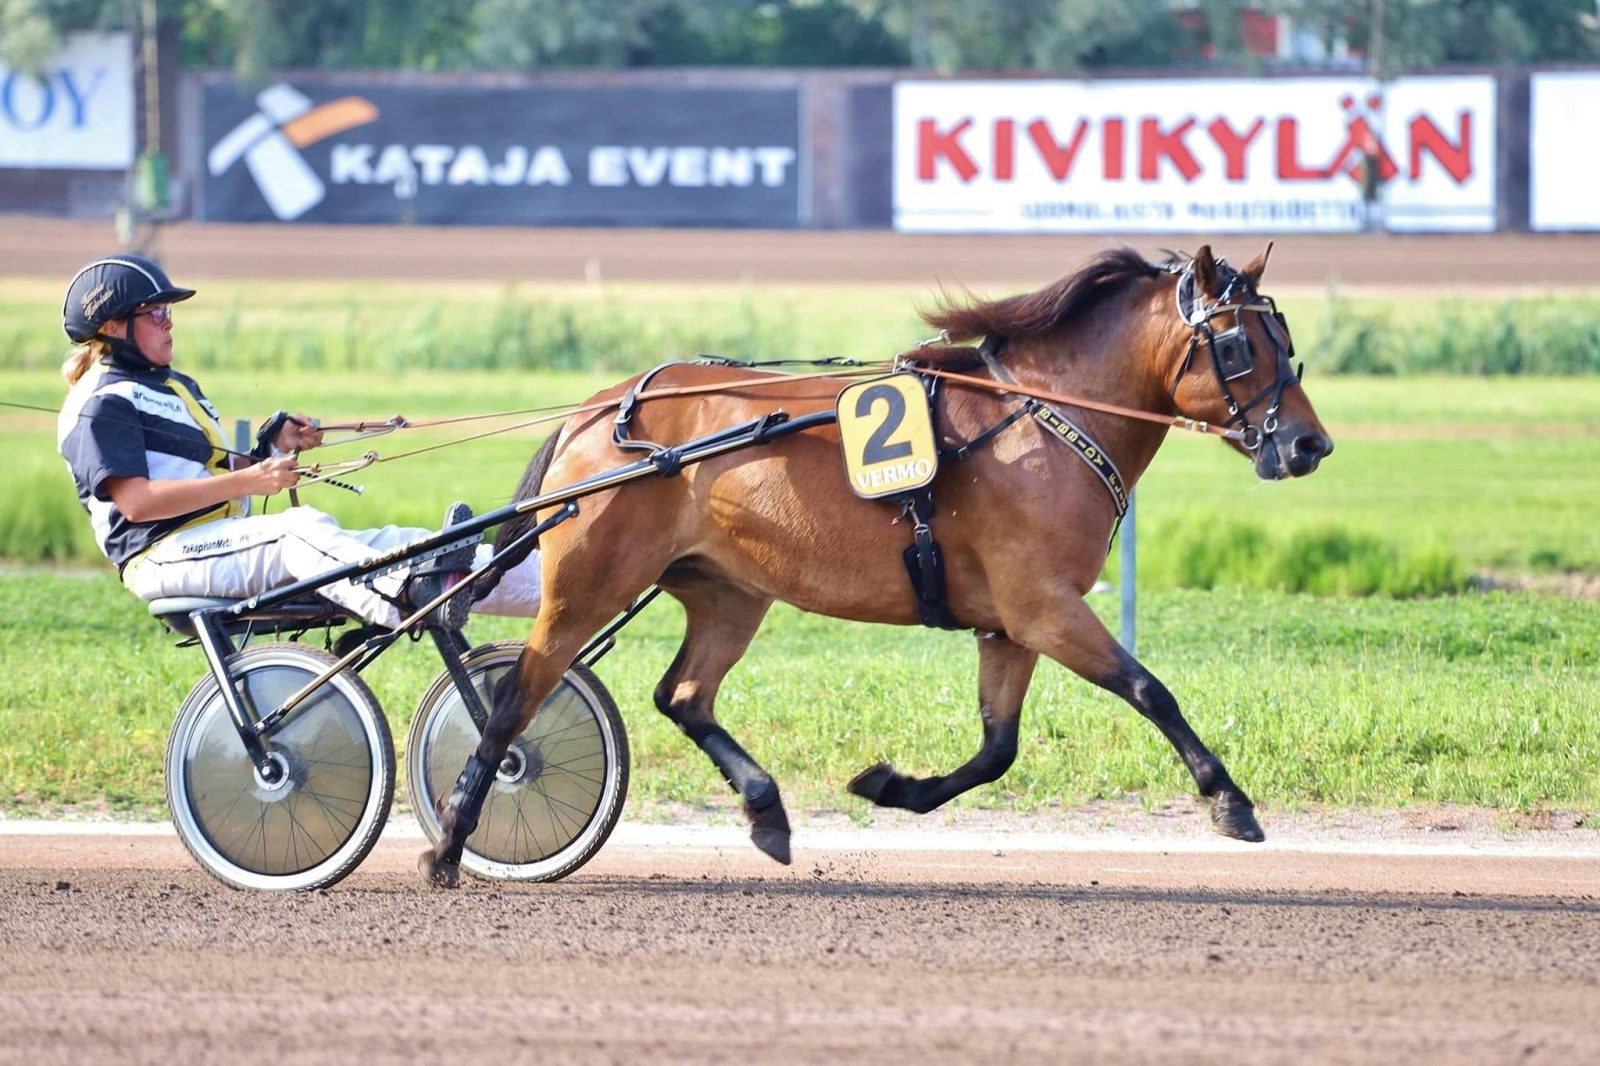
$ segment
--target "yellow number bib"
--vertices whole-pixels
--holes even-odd
[[[928,484],[936,474],[938,458],[927,397],[922,381],[912,373],[899,373],[853,384],[842,390],[837,399],[837,413],[848,480],[853,491],[863,498],[874,499],[915,490]]]

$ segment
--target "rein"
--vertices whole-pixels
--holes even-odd
[[[309,473],[352,473],[378,463],[390,462],[554,421],[617,408],[629,398],[625,397],[576,405],[566,404],[427,420],[410,420],[398,415],[388,420],[322,424],[324,429],[348,431],[356,435],[322,445],[327,447],[405,429],[423,428],[541,411],[538,417],[463,437],[386,456],[371,450],[360,458],[320,464],[305,469]],[[1040,389],[1019,383],[1007,383],[917,364],[917,373],[1000,394],[1014,394],[1049,403],[1063,404],[1232,440],[1245,441],[1248,433],[1180,415],[1172,416]],[[769,377],[693,385],[656,387],[632,394],[632,402],[731,392],[736,390],[783,385],[807,379],[866,377],[896,368],[900,360],[866,363],[853,360],[830,359],[802,364],[846,367],[820,375],[774,372]],[[742,368],[763,365],[726,360],[683,365],[719,365]],[[800,361],[784,360],[777,363],[792,364]]]
[[[1182,415],[1170,416],[1043,390],[1020,384],[1005,384],[986,378],[980,378],[919,364],[916,372],[997,393],[1012,393],[1048,402],[1062,404],[1199,433],[1212,435],[1231,440],[1244,440],[1246,433]]]
[[[1171,384],[1172,395],[1191,366],[1202,335],[1206,339],[1230,417],[1222,426],[1180,414],[1168,415],[1036,388],[1009,379],[977,377],[920,363],[909,365],[906,356],[868,363],[840,356],[816,361],[778,360],[760,363],[708,357],[695,364],[747,368],[783,365],[840,367],[820,375],[772,371],[766,377],[695,385],[659,387],[627,393],[615,399],[578,404],[562,404],[413,421],[400,414],[387,419],[322,424],[321,428],[351,434],[325,443],[321,447],[334,447],[410,429],[426,428],[528,414],[538,417],[386,456],[372,449],[357,458],[296,466],[302,485],[324,483],[360,494],[363,488],[338,479],[380,463],[391,462],[551,422],[653,400],[720,393],[788,384],[805,379],[866,377],[906,367],[922,375],[997,394],[1022,396],[1042,404],[1060,404],[1240,442],[1247,450],[1256,450],[1277,428],[1277,413],[1283,390],[1300,379],[1287,365],[1293,354],[1281,316],[1270,300],[1255,294],[1253,302],[1228,302],[1241,275],[1234,273],[1223,295],[1213,304],[1205,304],[1195,295],[1192,264],[1182,271],[1176,294],[1179,315],[1193,331],[1187,353]],[[1278,379],[1242,406],[1234,398],[1227,383],[1249,371],[1254,357],[1241,325],[1218,333],[1211,328],[1211,319],[1225,312],[1255,311],[1263,314],[1280,359]],[[1260,427],[1251,424],[1247,414],[1271,393],[1272,400]],[[0,400],[0,406],[58,414],[53,409]],[[252,459],[247,453],[222,449],[228,454]]]

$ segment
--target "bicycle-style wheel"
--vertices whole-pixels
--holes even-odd
[[[167,800],[178,835],[195,859],[214,876],[234,887],[269,890],[300,890],[324,887],[344,878],[369,853],[384,825],[393,796],[395,756],[389,728],[376,697],[355,673],[342,670],[288,715],[264,740],[276,772],[263,776],[248,754],[212,675],[201,679],[181,706],[169,738],[166,761]],[[254,646],[230,658],[227,665],[247,703],[258,714],[265,715],[337,661],[325,652],[290,642]]]
[[[466,842],[461,864],[466,871],[487,879],[549,881],[564,877],[587,862],[605,842],[620,816],[628,786],[629,756],[624,723],[608,691],[588,669],[574,664],[523,732],[510,746],[487,796],[477,828]],[[443,835],[435,803],[450,793],[464,765],[476,750],[480,735],[447,671],[434,682],[420,703],[407,738],[408,793],[424,831],[434,843]],[[515,666],[524,644],[518,640],[478,646],[462,660],[484,707],[490,707],[493,685]]]

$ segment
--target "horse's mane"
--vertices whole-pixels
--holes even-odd
[[[980,301],[970,296],[961,305],[941,301],[941,307],[921,314],[928,324],[944,332],[950,342],[969,341],[992,335],[1003,338],[1020,338],[1045,333],[1096,306],[1135,280],[1166,274],[1172,263],[1187,261],[1187,257],[1172,255],[1167,264],[1152,264],[1130,247],[1118,247],[1098,254],[1077,271],[1035,292],[992,301]],[[940,344],[918,349],[913,355],[920,361],[943,364],[973,361],[974,350],[962,344]]]

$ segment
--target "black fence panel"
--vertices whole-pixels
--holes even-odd
[[[803,175],[799,91],[789,89],[611,86],[490,88],[299,85],[281,82],[253,94],[219,83],[204,86],[198,217],[208,220],[325,223],[792,227],[799,225]]]

